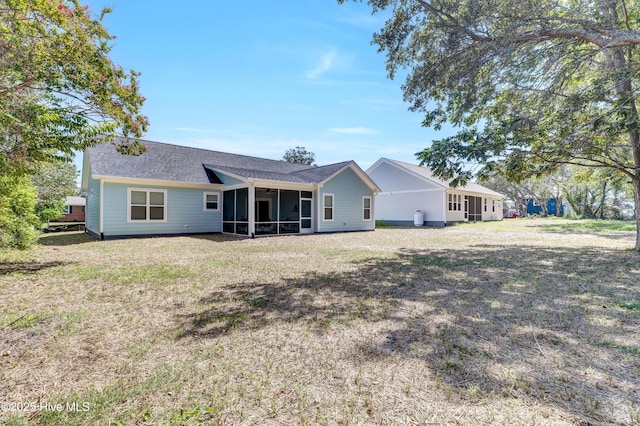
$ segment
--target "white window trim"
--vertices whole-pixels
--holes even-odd
[[[448,196],[448,205],[447,207],[449,212],[457,212],[462,211],[462,196],[461,194],[449,193]]]
[[[322,196],[322,221],[325,222],[334,222],[335,220],[335,198],[334,194],[330,193],[324,193]],[[326,219],[325,214],[325,209],[327,208],[331,208],[332,210],[332,218],[330,219]],[[332,201],[332,206],[330,207],[326,207],[325,204],[326,198],[324,197],[331,197]]]
[[[167,189],[140,188],[127,188],[127,223],[166,223],[168,218],[168,211],[167,206],[168,202],[167,197]],[[148,194],[150,192],[161,192],[165,195],[163,196],[164,202],[163,206],[164,210],[163,220],[154,219],[150,219],[150,206],[149,202],[150,198],[147,194],[147,203],[146,208],[147,208],[146,217],[147,219],[143,220],[135,219],[131,220],[131,193],[134,191],[145,192]]]
[[[203,192],[203,211],[206,212],[219,212],[220,210],[220,206],[222,199],[221,193],[217,191],[213,191],[215,192]],[[216,195],[217,197],[217,208],[215,209],[208,209],[207,206],[207,196],[209,195]]]
[[[373,201],[371,196],[363,196],[362,199],[362,220],[367,222],[372,221],[372,217],[373,217],[372,213],[373,207]],[[368,207],[369,213],[369,219],[365,219],[365,210],[367,209],[365,206],[365,200],[369,198],[369,209]]]
[[[67,215],[72,213],[72,207],[69,205],[65,205],[64,207],[63,214]]]

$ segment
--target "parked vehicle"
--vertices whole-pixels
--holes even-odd
[[[509,209],[505,215],[504,214],[504,218],[514,218],[521,217],[521,215],[517,210],[513,209]]]

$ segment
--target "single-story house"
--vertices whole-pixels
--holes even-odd
[[[56,220],[58,221],[63,222],[85,222],[85,209],[86,201],[84,197],[76,196],[67,196],[65,202],[63,214],[62,218]]]
[[[375,220],[394,225],[413,226],[418,210],[422,215],[422,225],[443,226],[457,222],[503,220],[503,195],[470,181],[466,185],[453,188],[446,182],[434,176],[428,168],[382,157],[368,169],[367,173],[382,190],[375,196]]]
[[[100,239],[134,236],[147,236],[206,233],[225,233],[250,236],[256,236],[374,230],[374,195],[381,190],[366,173],[353,161],[349,161],[317,167],[280,161],[149,141],[141,141],[147,151],[138,156],[121,155],[111,143],[100,144],[85,151],[82,178],[82,189],[87,192],[86,231]]]

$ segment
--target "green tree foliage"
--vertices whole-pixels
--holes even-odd
[[[315,155],[313,152],[307,151],[305,147],[298,146],[287,150],[284,155],[283,158],[284,161],[292,163],[297,163],[307,165],[315,165]]]
[[[147,128],[149,120],[139,112],[145,99],[139,92],[138,73],[114,64],[109,58],[113,37],[101,24],[102,17],[111,11],[105,9],[98,17],[76,0],[0,0],[0,176],[4,191],[0,200],[0,244],[23,248],[33,242],[39,222],[35,213],[35,189],[30,184],[29,177],[45,164],[71,160],[75,152],[97,143],[110,141],[119,134],[126,138],[116,146],[121,152],[131,154],[143,152],[143,146],[127,136],[140,137]],[[43,197],[41,192],[37,210],[43,218],[51,216],[60,206],[58,195]]]
[[[77,0],[0,0],[0,174],[31,172],[40,161],[72,158],[74,150],[81,150],[98,142],[97,135],[114,136],[118,134],[139,137],[147,129],[148,121],[139,111],[145,99],[139,94],[138,73],[126,70],[112,62],[108,56],[113,38],[100,23],[106,9],[97,19],[86,6],[81,6]],[[131,142],[120,147],[125,152],[138,152],[141,147]]]
[[[569,178],[562,183],[562,190],[564,197],[570,205],[576,216],[582,218],[615,219],[629,219],[628,207],[633,199],[633,193],[626,176],[608,169],[574,169]]]
[[[77,185],[76,181],[78,172],[74,164],[70,163],[59,162],[43,163],[31,178],[33,184],[36,188],[37,192],[37,201],[35,212],[42,222],[60,218],[63,214],[64,207],[67,196],[77,195]]]
[[[33,245],[36,241],[38,233],[37,229],[41,223],[35,213],[36,197],[36,191],[27,176],[0,176],[0,247],[6,247],[24,249]]]
[[[458,134],[436,141],[417,156],[441,178],[454,178],[454,183],[462,183],[476,175],[485,176],[499,171],[512,181],[548,173],[565,164],[617,170],[633,183],[636,212],[636,222],[640,224],[640,122],[637,101],[640,35],[640,3],[623,0],[525,0],[516,2],[503,0],[368,0],[374,12],[391,8],[392,15],[374,38],[379,50],[386,53],[388,74],[392,77],[401,69],[409,70],[402,90],[411,110],[425,113],[423,125],[438,129],[446,122],[459,128]],[[640,250],[640,226],[635,247]]]
[[[483,185],[503,194],[509,199],[515,202],[516,208],[524,214],[526,200],[532,199],[545,209],[547,201],[552,198],[568,202],[571,207],[571,215],[577,218],[621,219],[627,220],[631,217],[629,206],[633,204],[633,191],[625,176],[611,169],[595,168],[588,168],[566,165],[560,167],[553,173],[538,177],[535,176],[515,182],[507,179],[501,175],[493,175],[482,181]]]

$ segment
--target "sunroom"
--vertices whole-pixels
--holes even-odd
[[[222,232],[232,234],[258,236],[313,233],[314,223],[313,209],[314,203],[314,190],[300,190],[250,186],[231,189],[223,191],[222,217],[223,221]]]

